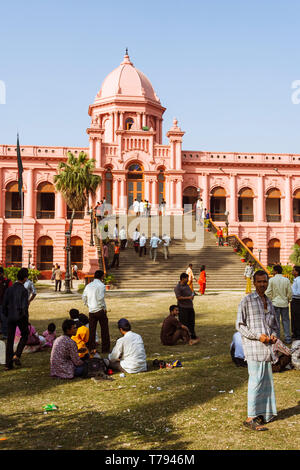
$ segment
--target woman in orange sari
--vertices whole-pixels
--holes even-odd
[[[198,281],[199,287],[199,291],[200,295],[204,295],[205,290],[206,286],[206,278],[205,265],[202,265],[200,269],[200,275]]]

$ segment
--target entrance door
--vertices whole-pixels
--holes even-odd
[[[129,180],[128,183],[128,207],[132,206],[135,199],[139,201],[143,200],[143,182],[140,180]]]

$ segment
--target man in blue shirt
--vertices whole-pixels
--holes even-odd
[[[292,287],[292,291],[291,312],[291,319],[292,337],[296,340],[300,340],[300,266],[294,266],[292,273],[294,277],[294,281]]]
[[[157,237],[155,233],[153,233],[152,237],[150,240],[150,258],[154,260],[152,261],[155,262],[156,261],[158,244],[162,242],[162,240]]]

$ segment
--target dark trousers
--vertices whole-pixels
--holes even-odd
[[[191,339],[195,339],[196,338],[195,327],[195,312],[193,307],[191,308],[184,308],[180,306],[178,306],[179,310],[179,314],[178,316],[179,320],[183,325],[187,326],[189,330],[191,335]]]
[[[102,353],[106,353],[110,352],[110,340],[108,323],[108,319],[105,310],[101,310],[97,312],[89,313],[89,340],[88,344],[89,350],[95,349],[96,345],[96,340],[95,342],[96,334],[97,323],[99,320],[101,331]]]
[[[55,280],[55,291],[59,290],[60,292],[61,290],[61,280]]]
[[[6,367],[10,368],[13,367],[14,345],[14,341],[16,329],[17,325],[19,328],[21,333],[21,337],[17,347],[16,353],[15,353],[18,358],[20,358],[22,354],[23,350],[26,345],[28,337],[28,317],[24,315],[21,319],[16,322],[8,322],[7,329],[7,333],[6,356]]]
[[[5,337],[7,337],[7,318],[3,313],[3,309],[1,304],[0,309],[0,315],[1,325],[2,335]]]
[[[189,334],[185,329],[181,328],[177,330],[176,330],[170,339],[169,337],[167,341],[162,344],[169,346],[172,346],[177,344],[179,340],[183,340],[185,342],[183,343],[188,343],[190,339],[191,339]]]
[[[126,242],[127,244],[127,239],[122,239],[121,242],[121,250],[125,250]]]
[[[116,264],[118,268],[119,266],[119,254],[114,254],[113,260],[111,266],[109,267],[113,268],[115,265]]]
[[[139,251],[139,256],[142,256],[142,252],[144,251],[144,255],[146,255],[146,245],[144,246],[140,246]]]
[[[292,335],[294,339],[300,339],[300,299],[292,299],[291,304],[291,323]]]

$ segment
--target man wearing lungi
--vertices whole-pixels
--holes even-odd
[[[272,373],[272,345],[277,341],[276,332],[278,329],[275,311],[271,301],[266,297],[265,292],[268,286],[268,274],[264,271],[260,270],[255,273],[253,278],[256,291],[244,297],[240,303],[238,310],[236,325],[236,329],[241,333],[244,352],[248,365],[249,380],[248,381],[248,417],[243,424],[250,429],[258,431],[263,431],[268,429],[262,425],[270,421],[277,415],[276,404]]]

